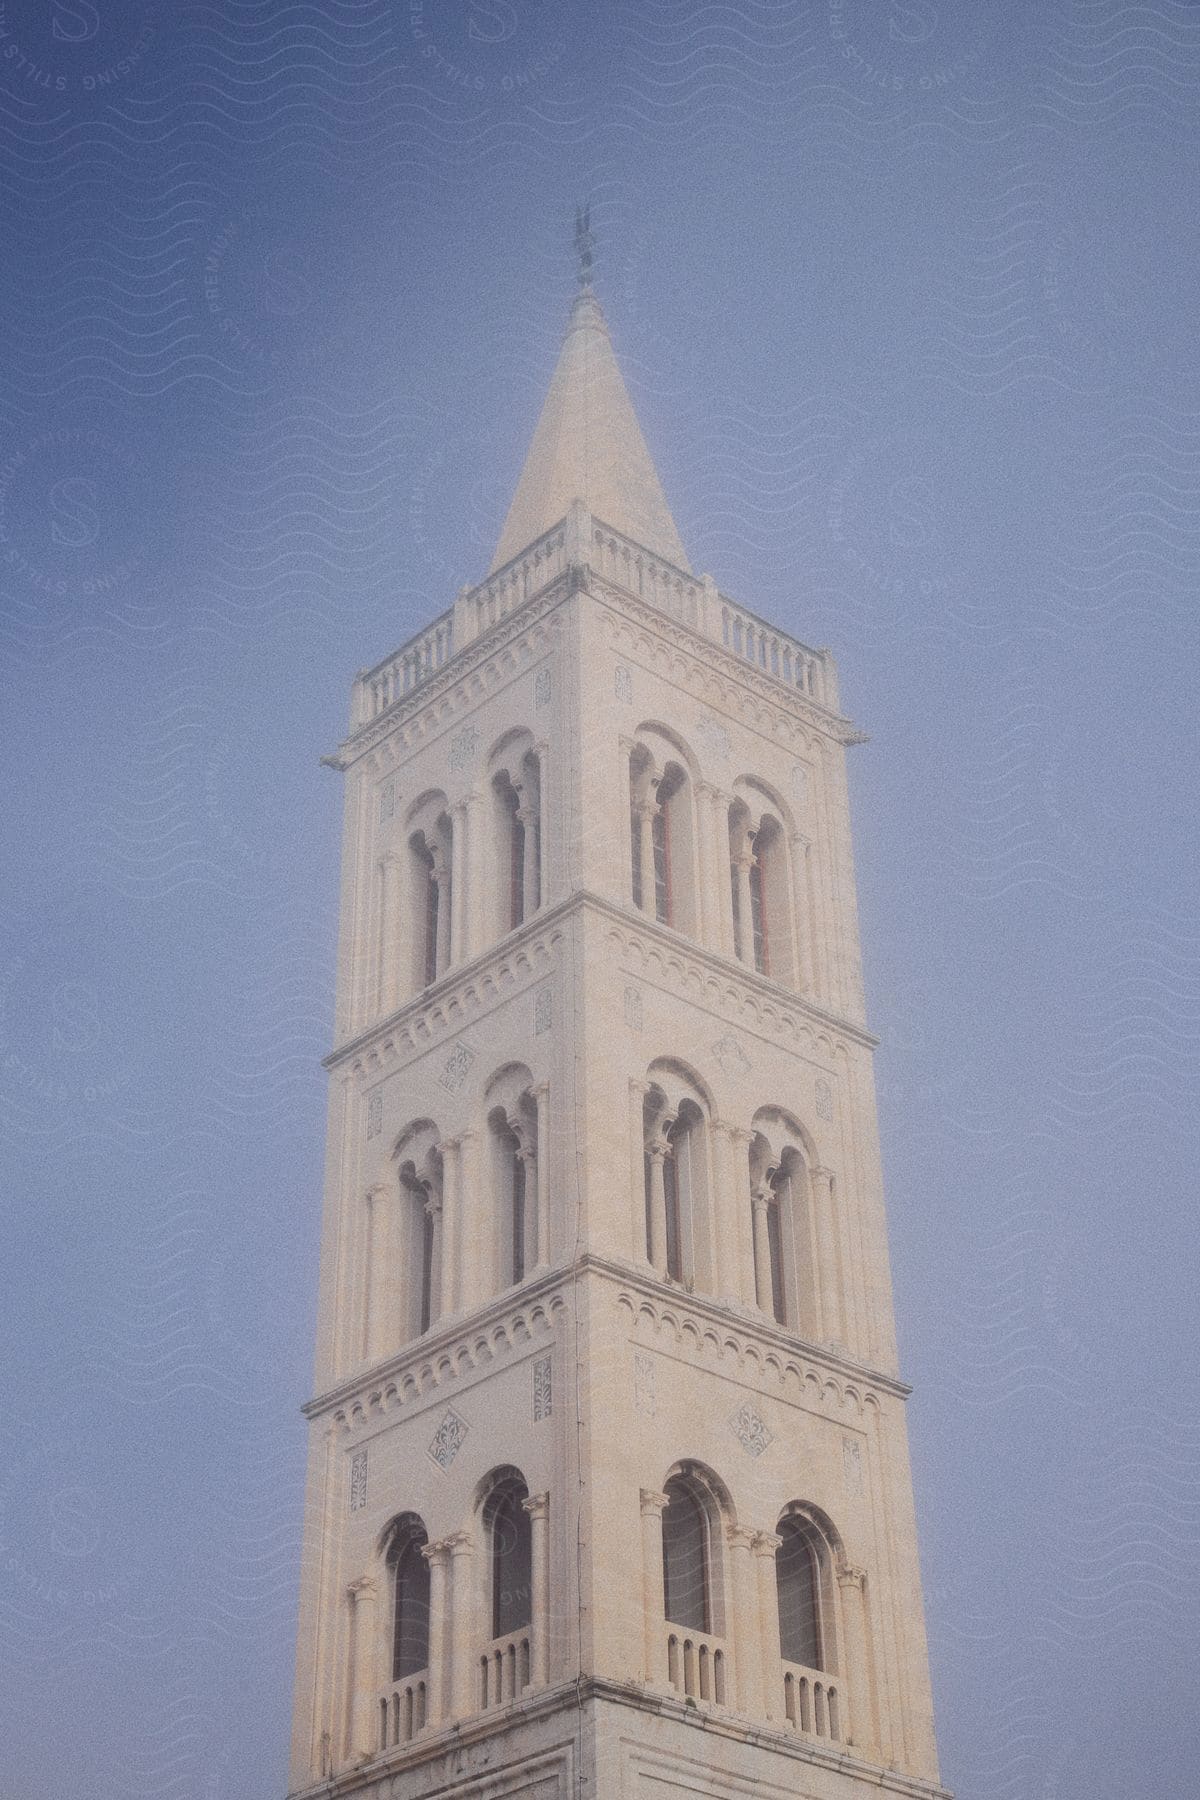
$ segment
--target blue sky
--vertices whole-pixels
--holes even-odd
[[[8,762],[0,917],[0,1134],[7,1241],[0,1343],[8,1376],[0,1473],[1,1792],[15,1800],[240,1800],[283,1794],[315,1281],[339,837],[338,779],[317,762],[343,735],[352,673],[393,648],[485,570],[550,373],[571,291],[573,206],[590,196],[601,291],[624,370],[692,563],[749,606],[838,655],[844,704],[872,741],[853,753],[856,852],[887,1185],[944,1778],[966,1800],[1108,1800],[1191,1795],[1200,1597],[1200,1423],[1194,1365],[1200,974],[1194,821],[1200,473],[1194,204],[1200,15],[1182,3],[945,4],[940,0],[447,4],[6,0],[0,8],[0,319],[0,648]]]

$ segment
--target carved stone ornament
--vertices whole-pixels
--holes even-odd
[[[764,1453],[773,1441],[773,1435],[751,1401],[746,1399],[728,1420],[732,1431],[748,1454],[755,1458]]]
[[[389,778],[380,785],[379,792],[379,822],[383,823],[390,820],[395,816],[396,786],[394,778]]]
[[[843,1437],[843,1447],[844,1482],[847,1494],[854,1496],[860,1495],[863,1491],[863,1479],[861,1453],[861,1446],[855,1438]]]
[[[355,1452],[351,1458],[349,1478],[349,1509],[352,1514],[366,1507],[367,1494],[368,1450],[365,1446]]]
[[[653,1356],[648,1351],[634,1351],[634,1399],[635,1409],[652,1418],[656,1413],[656,1368]]]
[[[815,1105],[817,1116],[824,1120],[833,1120],[833,1097],[831,1083],[824,1077],[818,1077],[815,1084]]]
[[[447,1409],[428,1448],[429,1457],[444,1471],[450,1467],[467,1436],[469,1428],[463,1419],[452,1409]]]
[[[474,722],[467,722],[451,740],[449,751],[449,765],[452,770],[459,770],[470,766],[475,760],[479,735],[478,728]]]
[[[532,1367],[532,1386],[533,1420],[539,1422],[552,1416],[552,1359],[549,1355],[535,1358]]]
[[[615,696],[618,701],[625,704],[630,704],[633,698],[632,687],[632,673],[629,667],[619,663],[615,669],[614,688]]]
[[[534,1017],[534,1025],[535,1035],[541,1035],[551,1030],[553,1018],[553,988],[549,985],[545,985],[537,991],[535,996]]]
[[[643,1000],[641,990],[633,986],[626,986],[624,990],[624,1014],[627,1027],[640,1032],[643,1027]]]
[[[382,1127],[382,1106],[383,1096],[381,1087],[377,1087],[367,1095],[366,1136],[370,1139],[380,1134]]]
[[[753,1065],[737,1040],[731,1034],[727,1034],[713,1045],[713,1052],[724,1073],[731,1077],[740,1077],[749,1073]]]
[[[548,668],[543,668],[537,672],[534,685],[534,699],[535,709],[541,709],[549,704],[552,696],[552,671]]]
[[[468,1045],[460,1040],[454,1047],[439,1078],[439,1083],[451,1093],[457,1093],[461,1088],[476,1058],[475,1053]]]
[[[731,745],[727,728],[711,713],[702,713],[696,722],[696,736],[711,755],[720,760],[728,760],[731,754]]]

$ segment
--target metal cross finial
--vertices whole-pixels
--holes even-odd
[[[578,282],[581,288],[591,287],[593,254],[595,238],[590,228],[590,204],[576,208],[575,246],[579,259]]]

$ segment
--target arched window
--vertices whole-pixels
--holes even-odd
[[[778,1323],[786,1324],[788,1320],[784,1271],[782,1208],[780,1188],[780,1174],[778,1170],[770,1183],[765,1217],[770,1274],[770,1312]],[[765,1296],[759,1295],[759,1303],[764,1311],[768,1310]]]
[[[685,1477],[674,1477],[667,1482],[665,1490],[668,1502],[662,1514],[664,1609],[667,1622],[707,1634],[712,1627],[711,1581],[708,1520],[703,1504]]]
[[[715,1272],[706,1123],[710,1109],[708,1097],[692,1073],[671,1058],[652,1063],[642,1105],[642,1186],[644,1206],[644,1240],[646,1261],[660,1274],[691,1289],[714,1291]]]
[[[484,1526],[487,1546],[492,1638],[502,1638],[529,1627],[531,1620],[532,1588],[531,1519],[521,1503],[529,1496],[524,1481],[515,1475],[501,1480],[493,1489],[484,1507]]]
[[[395,1153],[398,1162],[401,1194],[401,1242],[398,1259],[404,1282],[403,1311],[408,1339],[425,1333],[438,1318],[441,1284],[441,1218],[443,1167],[436,1128],[427,1121],[410,1128],[401,1137]]]
[[[399,1680],[425,1669],[428,1665],[430,1592],[430,1569],[421,1549],[428,1541],[424,1527],[413,1522],[397,1531],[389,1547],[387,1559],[392,1590],[392,1680]]]
[[[545,1103],[545,1088],[533,1092],[531,1071],[525,1064],[507,1064],[488,1081],[484,1099],[487,1133],[488,1172],[487,1189],[491,1199],[490,1229],[464,1250],[480,1260],[478,1283],[481,1292],[497,1292],[524,1281],[547,1248],[539,1226],[538,1122],[539,1106]]]
[[[826,1667],[822,1637],[820,1569],[810,1530],[800,1519],[786,1516],[779,1524],[780,1545],[776,1553],[776,1573],[780,1635],[780,1653],[783,1661],[819,1671]]]
[[[796,1122],[775,1108],[765,1108],[755,1119],[756,1130],[749,1146],[749,1173],[756,1304],[764,1313],[797,1334],[812,1338],[818,1337],[817,1249],[815,1237],[810,1178]]]
[[[525,1159],[520,1137],[501,1109],[495,1109],[490,1122],[494,1136],[494,1156],[496,1168],[496,1195],[498,1203],[500,1268],[499,1280],[502,1287],[518,1283],[525,1278],[527,1259],[526,1235],[528,1222]]]
[[[542,876],[541,763],[527,733],[509,733],[496,748],[491,757],[493,806],[493,861],[494,929],[502,935],[526,922],[542,905]]]
[[[633,904],[649,917],[680,931],[694,933],[698,927],[694,887],[694,849],[692,785],[688,770],[674,756],[675,747],[661,731],[645,727],[650,743],[637,742],[631,753],[629,766],[630,850]]]
[[[763,809],[763,796],[749,790],[749,800],[739,796],[729,810],[730,872],[735,954],[762,974],[788,985],[796,985],[791,878],[783,824],[773,811]]]
[[[410,912],[412,927],[413,978],[416,986],[427,986],[445,974],[450,965],[452,953],[451,921],[452,915],[451,881],[453,829],[443,796],[428,796],[414,814],[415,826],[408,835],[411,875]]]

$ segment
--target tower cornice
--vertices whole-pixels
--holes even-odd
[[[866,1027],[718,952],[636,910],[586,888],[578,888],[472,960],[457,967],[397,1009],[328,1052],[322,1065],[332,1073],[363,1060],[359,1073],[370,1080],[459,1031],[498,999],[519,989],[513,985],[488,991],[490,982],[509,964],[524,962],[529,986],[549,972],[562,925],[576,913],[588,910],[603,917],[630,942],[657,945],[674,959],[716,979],[726,995],[731,981],[778,1017],[793,1014],[811,1027],[842,1036],[870,1050],[880,1042]],[[744,1023],[741,1008],[735,1016]]]

